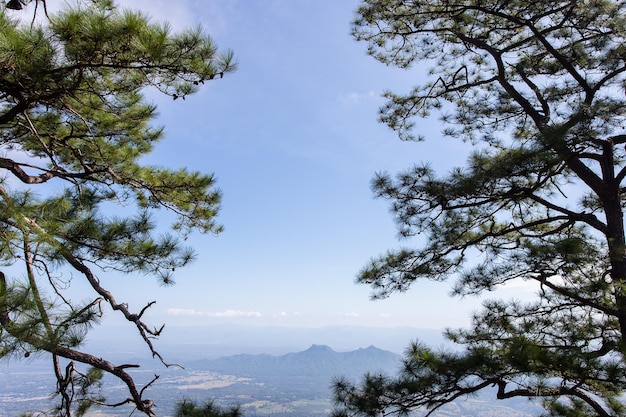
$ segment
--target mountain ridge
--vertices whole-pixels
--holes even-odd
[[[254,378],[299,377],[324,378],[328,379],[340,375],[352,378],[359,377],[368,372],[396,373],[401,363],[402,357],[395,353],[378,348],[372,345],[347,352],[337,352],[327,345],[313,344],[305,351],[287,353],[282,355],[254,354],[236,354],[213,359],[202,359],[189,363],[190,367],[199,370],[203,370]]]

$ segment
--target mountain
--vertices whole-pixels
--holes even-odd
[[[327,384],[333,377],[340,376],[351,378],[357,378],[368,372],[381,372],[392,374],[398,370],[402,359],[400,355],[371,346],[367,348],[348,352],[337,352],[327,346],[314,344],[304,351],[276,356],[264,354],[240,354],[214,359],[199,360],[189,364],[190,368],[234,375],[244,377],[265,379],[286,378],[298,378],[302,377],[325,380]]]

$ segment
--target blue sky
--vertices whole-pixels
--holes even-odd
[[[467,325],[469,313],[480,305],[478,299],[449,299],[450,284],[422,283],[411,291],[382,301],[369,301],[370,288],[354,283],[357,272],[373,256],[411,242],[399,242],[385,201],[374,200],[368,184],[376,171],[396,172],[422,160],[442,169],[463,163],[466,146],[441,137],[436,119],[418,122],[418,129],[428,138],[426,143],[404,143],[377,121],[377,110],[383,103],[382,90],[407,91],[424,73],[423,67],[404,71],[386,67],[366,55],[366,45],[355,42],[348,33],[358,0],[246,0],[198,1],[145,0],[119,3],[143,9],[156,20],[168,19],[175,29],[200,23],[222,49],[233,48],[240,68],[234,73],[204,85],[200,92],[182,101],[155,96],[166,137],[149,158],[149,163],[215,173],[224,197],[219,221],[226,228],[220,236],[193,235],[187,242],[197,250],[197,262],[175,274],[176,286],[162,287],[149,277],[102,276],[103,284],[138,311],[148,301],[157,300],[146,321],[171,325],[231,323],[257,325],[317,327],[331,325],[442,327]]]

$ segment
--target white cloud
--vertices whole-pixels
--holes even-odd
[[[345,317],[356,318],[360,317],[360,315],[358,313],[354,312],[348,312],[350,313],[345,313],[344,315]]]
[[[198,316],[216,318],[229,318],[252,317],[262,317],[262,314],[260,312],[252,311],[228,310],[221,312],[204,312],[198,311],[191,309],[184,309],[172,308],[168,310],[168,315],[181,316]]]
[[[351,104],[358,104],[369,98],[379,97],[374,91],[371,91],[367,93],[362,93],[352,92],[340,95],[338,98],[340,103],[348,105]]]
[[[181,316],[185,316],[200,315],[200,313],[192,309],[184,309],[172,308],[168,309],[168,315]]]
[[[209,312],[204,314],[207,316],[217,318],[225,318],[248,317],[262,317],[262,314],[260,312],[250,311],[228,310],[222,312]]]

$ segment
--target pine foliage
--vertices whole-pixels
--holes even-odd
[[[123,315],[138,331],[154,356],[161,358],[151,342],[162,330],[148,326],[141,318],[150,304],[135,313],[104,287],[101,278],[107,272],[142,273],[156,277],[163,284],[171,284],[173,272],[193,260],[193,251],[180,243],[192,230],[218,234],[222,228],[215,221],[221,199],[213,176],[183,169],[171,170],[142,162],[163,136],[163,130],[153,124],[157,108],[143,97],[148,90],[157,91],[176,99],[195,93],[202,84],[235,70],[232,52],[220,53],[212,40],[198,27],[174,34],[168,25],[152,23],[143,13],[116,8],[109,0],[83,1],[46,18],[39,24],[24,22],[13,8],[0,11],[0,187],[0,359],[46,353],[52,357],[56,374],[61,416],[80,415],[92,404],[105,403],[103,398],[89,394],[104,372],[115,376],[128,387],[129,398],[109,405],[128,403],[151,417],[153,404],[125,370],[136,365],[116,364],[81,350],[81,344],[90,328],[101,320],[104,304]],[[79,302],[66,294],[76,280],[84,280],[92,292]],[[175,219],[168,232],[154,220],[158,210],[171,212]]]
[[[358,385],[341,379],[335,386],[338,415],[405,414],[418,408],[431,413],[455,399],[495,386],[498,398],[525,397],[542,400],[549,416],[624,416],[623,395],[626,385],[626,272],[624,216],[624,179],[626,175],[626,28],[626,3],[622,1],[510,1],[490,0],[460,1],[364,0],[352,27],[356,39],[367,43],[369,54],[384,63],[408,69],[417,64],[431,66],[428,76],[406,95],[387,92],[388,103],[381,109],[380,118],[405,140],[420,140],[418,120],[439,114],[444,126],[443,135],[475,145],[465,165],[442,175],[423,163],[395,176],[381,172],[371,183],[376,197],[388,199],[401,236],[419,244],[382,254],[361,270],[358,280],[373,287],[375,299],[406,291],[421,280],[452,280],[455,296],[480,295],[517,280],[536,285],[536,301],[490,300],[474,315],[470,329],[447,330],[447,338],[463,347],[461,351],[436,351],[417,343],[406,350],[404,370],[396,377],[368,376]]]

